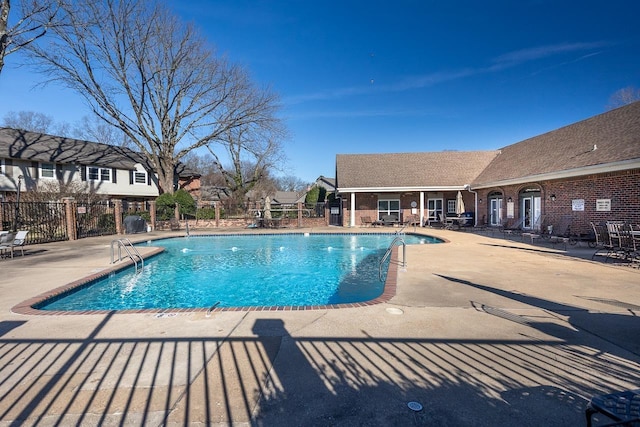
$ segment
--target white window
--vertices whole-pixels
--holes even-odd
[[[141,184],[146,185],[147,183],[147,173],[145,172],[135,171],[134,174],[134,184]]]
[[[97,181],[111,181],[111,168],[87,167],[87,174],[88,180]]]
[[[40,172],[39,174],[40,178],[50,179],[54,179],[55,177],[55,165],[52,163],[41,163],[40,166]]]
[[[455,214],[456,212],[456,200],[454,199],[452,200],[447,200],[447,213],[450,214]]]
[[[378,220],[381,220],[383,216],[390,215],[395,216],[396,220],[400,220],[400,199],[379,199],[378,202]]]

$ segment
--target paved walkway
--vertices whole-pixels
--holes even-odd
[[[358,308],[288,312],[219,312],[207,317],[205,313],[68,315],[17,315],[10,310],[22,301],[109,267],[109,237],[31,246],[26,257],[0,261],[0,425],[210,425],[311,426],[315,425],[562,426],[585,425],[584,408],[589,395],[640,386],[640,270],[631,267],[589,261],[593,250],[585,247],[544,246],[463,232],[425,229],[420,231],[447,239],[447,244],[407,246],[407,268],[398,272],[397,295],[387,303]],[[418,402],[423,408],[414,412],[407,403]],[[335,228],[299,231],[349,231]],[[594,425],[602,425],[608,421],[599,417]],[[133,237],[148,240],[148,234]]]

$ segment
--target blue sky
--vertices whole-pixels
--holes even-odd
[[[634,1],[454,1],[407,0],[385,1],[322,1],[168,0],[168,5],[185,20],[195,22],[219,53],[246,67],[256,83],[271,87],[282,97],[282,116],[292,135],[284,146],[289,161],[284,173],[311,182],[321,175],[334,177],[336,154],[496,149],[604,112],[613,92],[625,87],[640,88],[640,2]],[[8,111],[35,110],[73,124],[88,112],[78,97],[60,87],[34,88],[40,77],[15,66],[16,58],[9,56],[0,80],[0,118]]]

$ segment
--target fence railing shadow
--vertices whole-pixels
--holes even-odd
[[[220,424],[242,423],[259,425],[581,425],[586,398],[595,392],[637,384],[640,373],[638,362],[581,344],[575,344],[556,339],[542,340],[522,338],[506,340],[371,337],[364,330],[362,336],[292,338],[281,319],[257,319],[253,325],[253,336],[220,338],[185,337],[141,338],[102,338],[99,333],[110,320],[110,314],[84,339],[51,338],[31,339],[0,338],[0,422],[10,424],[78,425],[83,424],[155,425]],[[406,406],[409,401],[421,402],[425,409],[415,412]],[[20,324],[12,324],[3,329],[20,328]]]

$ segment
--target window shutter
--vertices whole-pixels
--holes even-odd
[[[34,173],[35,179],[39,179],[39,166],[38,162],[31,162],[31,166],[34,170]]]
[[[56,179],[61,180],[63,179],[63,169],[61,164],[57,164],[55,165],[56,171]]]
[[[117,177],[116,179],[117,173],[117,172],[116,168],[112,168],[111,172],[112,176],[112,183],[117,183]]]
[[[134,183],[134,171],[129,170],[131,171],[129,171],[130,181],[130,185],[133,185]]]
[[[150,187],[152,185],[151,174],[150,172],[147,172],[147,183]]]
[[[86,166],[82,165],[81,168],[81,179],[82,181],[86,181],[87,179],[87,173]]]

